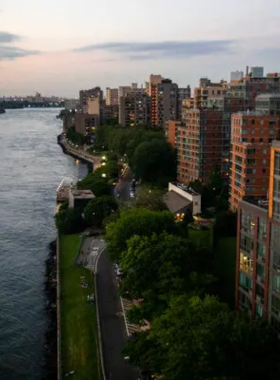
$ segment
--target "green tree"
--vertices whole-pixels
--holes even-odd
[[[96,197],[104,196],[112,194],[111,193],[111,187],[107,181],[106,178],[102,178],[98,172],[96,173],[91,173],[89,174],[76,184],[78,189],[91,190]]]
[[[175,153],[169,143],[160,139],[156,139],[144,142],[138,145],[133,156],[132,163],[133,170],[137,178],[141,178],[145,182],[156,184],[157,183],[161,185],[167,185],[168,181],[173,180],[176,175],[176,160]]]
[[[213,281],[213,278],[206,273],[210,271],[212,263],[212,255],[205,249],[202,254],[201,248],[196,246],[192,241],[168,234],[165,232],[159,235],[154,234],[150,237],[135,236],[127,241],[127,250],[122,253],[120,264],[124,272],[124,276],[122,284],[123,289],[129,290],[130,297],[135,298],[144,298],[144,302],[150,303],[150,310],[154,309],[154,313],[164,309],[171,296],[184,292],[193,293],[201,292],[204,287]]]
[[[73,142],[74,143],[78,145],[83,145],[85,140],[83,135],[77,132],[76,132],[74,127],[70,127],[66,132],[66,138]]]
[[[85,224],[81,214],[81,210],[73,209],[69,208],[67,209],[61,208],[55,216],[55,220],[56,226],[59,231],[60,232],[64,234],[70,234],[82,231],[85,229]]]
[[[168,211],[158,212],[150,211],[146,209],[135,209],[122,212],[119,219],[116,221],[107,225],[106,241],[108,249],[113,259],[119,259],[123,251],[127,250],[127,240],[135,235],[144,236],[150,236],[154,233],[160,233],[165,230],[168,232],[172,232],[176,231],[176,226],[173,214]]]
[[[189,298],[184,295],[173,299],[165,313],[154,320],[152,324],[152,335],[160,345],[159,350],[165,358],[162,372],[169,380],[220,378],[230,378],[242,380],[252,379],[256,377],[273,380],[279,378],[279,359],[280,348],[278,337],[261,321],[252,321],[247,315],[229,311],[228,306],[220,302],[214,297],[207,296],[203,300],[198,297]]]
[[[137,208],[144,208],[148,209],[152,211],[163,211],[168,209],[163,201],[163,192],[159,190],[151,190],[143,188],[140,188],[136,193],[135,200],[134,198],[133,206]]]
[[[137,334],[134,340],[127,340],[124,351],[125,355],[129,356],[129,361],[141,369],[141,371],[150,376],[154,374],[159,373],[163,365],[163,358],[161,354],[161,348],[158,342],[152,336],[149,331],[144,331]]]
[[[117,204],[113,198],[109,196],[100,196],[102,197],[97,197],[91,200],[87,205],[84,211],[84,217],[86,221],[89,225],[93,225],[99,227],[103,226],[103,222],[106,217],[110,216],[110,214],[116,212],[117,208]]]

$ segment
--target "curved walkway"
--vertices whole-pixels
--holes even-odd
[[[99,311],[101,332],[105,372],[106,376],[106,380],[137,380],[141,379],[138,369],[126,363],[122,352],[127,336],[125,324],[116,280],[112,264],[105,249],[99,257],[97,264],[96,283],[98,295],[98,307]]]

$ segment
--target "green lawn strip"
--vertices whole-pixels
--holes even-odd
[[[221,279],[223,284],[223,293],[225,298],[224,300],[228,302],[231,307],[234,308],[235,290],[235,282],[236,260],[236,237],[228,237],[226,238],[219,238],[217,245],[215,249],[215,269],[217,273]]]
[[[212,231],[211,229],[207,230],[197,230],[189,229],[188,231],[190,239],[197,242],[198,243],[203,244],[206,246],[211,246],[211,237]]]
[[[98,341],[98,337],[97,320],[95,304],[87,303],[86,297],[90,294],[94,293],[94,278],[89,270],[80,267],[74,266],[74,260],[80,242],[79,234],[72,235],[60,235],[60,270],[61,292],[61,347],[62,369],[62,375],[72,370],[76,371],[74,377],[78,380],[101,380],[100,359]],[[87,283],[91,284],[90,288],[85,289],[81,287],[81,281],[80,276],[84,276]]]

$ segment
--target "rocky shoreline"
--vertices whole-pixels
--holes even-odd
[[[56,310],[57,304],[57,286],[56,245],[56,241],[54,241],[49,244],[49,248],[50,252],[46,260],[45,265],[46,265],[45,272],[45,284],[46,306],[45,308],[46,316],[45,349],[44,374],[41,380],[52,380],[57,378],[57,314]]]

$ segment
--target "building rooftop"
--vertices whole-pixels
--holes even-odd
[[[189,194],[194,196],[199,195],[199,194],[192,189],[192,188],[181,184],[177,182],[172,182],[173,185],[186,192],[189,193]]]
[[[167,207],[168,207],[169,211],[173,213],[174,214],[180,211],[188,208],[192,203],[192,202],[173,191],[169,191],[163,196],[163,200]]]
[[[280,148],[280,141],[278,140],[273,140],[272,143],[272,147],[276,148]]]
[[[268,197],[259,197],[245,196],[242,201],[252,204],[266,210],[268,210],[269,202],[267,198]]]
[[[280,98],[280,93],[265,93],[263,94],[259,94],[256,98],[256,100],[261,99],[259,98],[263,99],[276,98]]]
[[[246,111],[241,111],[234,113],[234,115],[243,116],[252,116],[256,117],[261,116],[265,116],[269,117],[267,116],[273,117],[269,115],[266,115],[268,114],[262,111],[256,110],[250,111],[252,110],[248,110]]]

